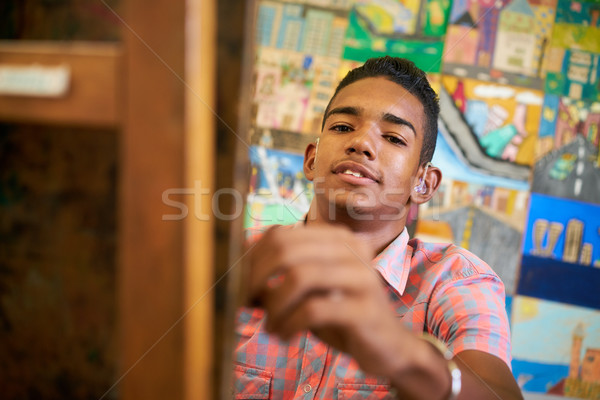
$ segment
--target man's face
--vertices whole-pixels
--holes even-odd
[[[420,154],[423,142],[425,118],[423,106],[418,99],[401,86],[382,77],[361,79],[340,90],[330,105],[318,146],[308,146],[305,159],[305,172],[308,178],[314,182],[317,206],[321,213],[327,210],[329,219],[335,219],[333,213],[345,210],[358,220],[399,220],[405,217],[412,189],[417,182]]]

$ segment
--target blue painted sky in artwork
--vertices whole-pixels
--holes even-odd
[[[444,138],[443,134],[438,133],[438,137],[436,149],[432,160],[433,164],[440,168],[444,177],[455,180],[458,180],[475,184],[485,185],[525,191],[529,190],[529,182],[493,176],[477,172],[471,169],[456,156]]]
[[[536,299],[519,295],[513,297],[512,318],[512,354],[514,358],[526,361],[531,361],[541,363],[568,365],[570,361],[573,332],[578,323],[582,323],[584,328],[584,335],[582,356],[586,348],[600,348],[600,311],[588,308],[574,306],[561,303]]]
[[[554,248],[553,255],[556,259],[562,259],[568,221],[574,218],[584,222],[582,243],[591,243],[593,247],[592,256],[592,264],[595,260],[600,259],[600,235],[598,231],[600,228],[600,205],[581,202],[573,200],[553,197],[536,193],[532,193],[530,199],[530,206],[527,224],[525,232],[529,232],[524,237],[523,254],[531,254],[533,247],[533,224],[538,219],[543,219],[553,222],[561,223],[563,226],[563,230]],[[545,249],[548,239],[546,236],[541,246]]]

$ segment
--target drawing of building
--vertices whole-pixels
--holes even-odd
[[[594,382],[600,382],[600,349],[591,349],[587,348],[585,353],[582,364],[581,369],[581,378],[583,381]]]
[[[582,247],[581,253],[579,261],[579,264],[584,265],[591,265],[592,262],[593,246],[591,243],[584,243]]]
[[[532,28],[535,23],[535,15],[527,0],[513,0],[510,4],[505,7],[500,13],[498,24],[498,29],[493,59],[493,67],[501,71],[517,73],[531,76],[535,75],[537,66],[534,63],[533,56],[535,52],[535,34]]]
[[[335,17],[332,24],[331,35],[330,33],[329,49],[327,53],[328,56],[338,59],[342,58],[342,56],[344,45],[344,39],[346,31],[348,24],[348,19],[343,17]]]
[[[600,125],[600,112],[592,112],[591,109],[583,125],[583,133],[586,137],[590,143],[597,147],[599,146],[600,140],[600,131],[599,133]]]
[[[477,48],[479,40],[479,33],[477,27],[469,11],[465,11],[461,17],[456,20],[453,24],[448,27],[446,40],[448,44],[444,56],[444,62],[471,65],[475,65],[477,53]]]
[[[600,55],[593,53],[572,49],[569,49],[565,51],[563,59],[562,72],[568,78],[565,84],[569,86],[563,89],[563,93],[574,99],[594,99],[597,92],[596,87],[598,83],[600,70],[599,65],[600,59]]]
[[[301,40],[304,26],[303,9],[303,5],[290,4],[286,4],[283,9],[280,25],[279,32],[277,36],[277,48],[294,51],[301,51]]]
[[[449,19],[451,24],[454,24],[457,19],[467,11],[470,3],[470,0],[455,0],[452,2],[452,6]]]
[[[579,256],[582,244],[583,234],[583,227],[584,225],[582,221],[575,219],[570,219],[567,225],[565,241],[562,260],[566,262],[575,263],[579,262]]]
[[[571,142],[575,139],[577,132],[577,127],[579,120],[575,107],[571,107],[569,101],[564,98],[559,101],[558,114],[556,121],[556,125],[554,139],[554,148],[557,149]]]
[[[326,56],[329,48],[330,37],[333,25],[334,15],[332,12],[315,9],[310,9],[306,12],[304,34],[301,46],[302,51],[308,54]]]
[[[555,1],[541,0],[529,0],[530,4],[535,15],[535,23],[533,27],[535,35],[535,51],[533,55],[533,63],[536,67],[536,75],[541,76],[543,72],[541,68],[544,54],[547,47],[550,42],[552,30],[555,18]]]
[[[585,334],[582,322],[578,323],[573,332],[571,351],[571,358],[568,377],[557,384],[549,393],[553,393],[580,398],[592,399],[600,397],[600,349],[594,348],[587,348],[582,359],[581,354],[583,342]]]
[[[497,29],[499,14],[499,9],[496,4],[497,3],[492,1],[490,5],[484,4],[481,5],[481,16],[478,20],[479,32],[479,40],[477,50],[477,66],[488,68],[492,65],[494,51],[496,40]]]
[[[316,134],[321,131],[322,118],[326,107],[334,91],[335,85],[337,82],[337,74],[339,67],[339,59],[330,58],[322,59],[315,60],[315,73],[312,87],[309,99],[309,103],[304,121],[303,132],[311,134]]]
[[[573,378],[577,378],[579,375],[582,345],[584,337],[584,328],[581,322],[576,325],[576,326],[573,332],[571,351],[571,359],[569,367],[569,377]]]
[[[256,29],[256,41],[260,46],[271,47],[275,47],[280,24],[283,5],[274,2],[262,1],[258,7]]]

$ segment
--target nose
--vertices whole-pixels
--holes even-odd
[[[357,153],[365,156],[370,160],[375,159],[376,155],[376,146],[373,140],[372,136],[371,127],[359,131],[355,131],[353,136],[349,140],[346,149],[346,154]]]

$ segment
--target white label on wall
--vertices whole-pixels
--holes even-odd
[[[43,66],[35,64],[31,65],[14,65],[0,64],[0,95],[11,95],[41,97],[61,97],[65,95],[69,87],[71,71],[69,67],[65,65],[53,66]]]

